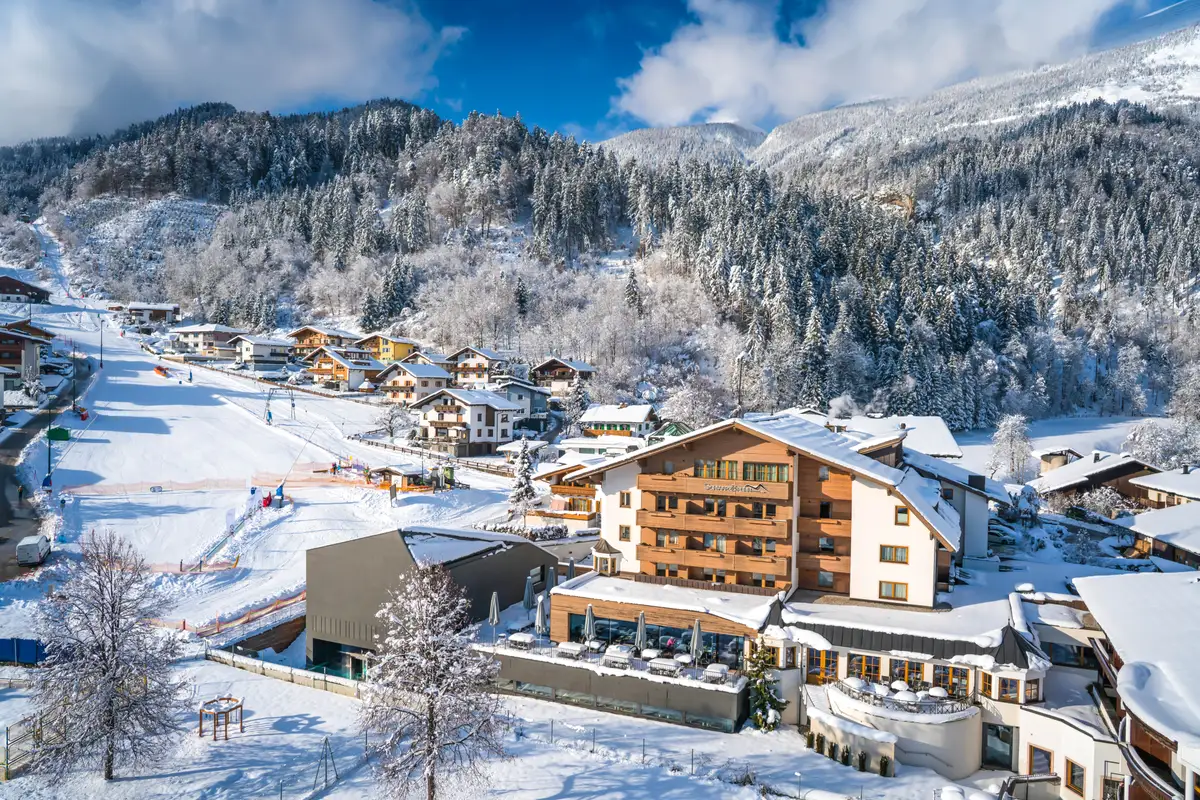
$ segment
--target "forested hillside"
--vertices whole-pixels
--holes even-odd
[[[1123,102],[1070,105],[1001,127],[983,127],[852,158],[771,171],[747,164],[655,157],[650,164],[505,118],[471,114],[459,125],[404,102],[382,101],[338,112],[282,117],[212,107],[171,116],[105,142],[50,148],[44,167],[25,149],[18,183],[38,188],[43,209],[72,248],[78,270],[123,298],[177,299],[194,317],[266,330],[323,314],[372,329],[390,326],[444,348],[470,343],[511,349],[532,360],[550,351],[593,361],[603,369],[597,399],[665,398],[671,413],[697,422],[727,411],[842,401],[899,413],[939,413],[957,428],[993,425],[1002,413],[1136,412],[1165,403],[1185,366],[1197,362],[1194,302],[1198,131],[1192,119]]]

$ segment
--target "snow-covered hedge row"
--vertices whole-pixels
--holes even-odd
[[[567,527],[561,524],[529,527],[513,524],[486,523],[478,527],[484,530],[521,536],[532,541],[548,541],[566,538],[569,534]]]

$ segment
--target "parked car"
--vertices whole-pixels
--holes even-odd
[[[16,554],[18,565],[23,566],[37,566],[43,564],[50,552],[50,544],[48,538],[44,535],[33,535],[24,538],[18,543]]]

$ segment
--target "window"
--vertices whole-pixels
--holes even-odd
[[[625,508],[629,508],[631,505],[631,492],[619,492],[619,503],[620,507]]]
[[[898,506],[895,510],[895,525],[909,525],[909,508],[902,506]]]
[[[489,428],[488,431],[488,437],[490,437],[494,436],[494,429]]]
[[[623,525],[619,527],[619,537],[621,541],[630,541],[631,535],[631,531],[630,526]]]
[[[818,473],[817,480],[820,482],[827,482],[830,478],[830,469],[826,466],[819,466],[818,469]]]
[[[1050,774],[1053,770],[1053,752],[1030,744],[1029,751],[1028,775]]]
[[[1087,647],[1043,642],[1043,646],[1050,658],[1053,665],[1083,668],[1091,670],[1098,669],[1099,665],[1091,648]]]
[[[941,489],[941,496],[943,500],[949,501],[953,501],[954,495],[954,491],[952,487],[945,487]]]
[[[538,566],[531,568],[528,576],[532,578],[534,583],[541,583],[544,579],[544,565],[538,565]]]
[[[507,429],[502,429],[501,432],[501,438],[508,438],[509,433]]]
[[[662,495],[658,495],[655,499],[655,510],[658,512],[665,512],[667,509],[666,500],[666,496]]]
[[[1031,679],[1026,681],[1025,686],[1025,703],[1034,703],[1039,701],[1040,680],[1036,679]]]
[[[818,549],[823,552],[833,552],[835,548],[834,540],[833,537],[825,536],[820,536],[818,542]]]
[[[727,537],[724,535],[716,535],[716,548],[717,552],[723,553],[727,552]]]
[[[656,563],[655,567],[656,571],[655,572],[656,576],[661,577],[667,577],[667,565],[664,563]]]
[[[480,413],[477,413],[477,421],[482,421],[483,419],[483,415],[480,411]]]
[[[674,474],[674,462],[671,460],[665,460],[663,463],[663,472],[668,475]]]
[[[901,680],[910,685],[910,687],[914,687],[923,680],[924,670],[924,666],[922,662],[897,659],[894,658],[890,660],[891,676],[893,680]]]
[[[942,665],[934,665],[933,676],[933,684],[944,689],[953,694],[965,694],[969,686],[969,671],[965,668]]]
[[[818,586],[821,588],[832,588],[834,585],[834,578],[832,573],[827,571],[821,570],[823,571],[818,571]]]
[[[679,577],[680,568],[679,564],[668,564],[668,573],[669,577]]]
[[[694,477],[733,480],[737,478],[736,468],[737,462],[733,461],[720,461],[704,459],[697,459],[694,463]]]
[[[823,651],[808,647],[807,652],[806,677],[807,683],[819,685],[836,681],[838,670],[838,651]]]
[[[1020,683],[1019,679],[1009,678],[999,678],[999,692],[998,699],[1009,702],[1017,702],[1019,698]]]
[[[776,579],[774,575],[770,574],[766,574],[752,573],[752,585],[759,586],[765,588],[774,588]]]
[[[660,531],[656,533],[656,546],[662,548],[667,546],[668,536],[666,532]]]
[[[874,682],[879,682],[880,678],[881,657],[851,653],[849,658],[847,674]]]
[[[979,695],[991,698],[993,687],[993,676],[989,673],[980,673]]]
[[[1075,793],[1082,796],[1084,793],[1085,777],[1086,773],[1085,768],[1069,759],[1065,759],[1065,783],[1066,787]]]
[[[789,473],[788,465],[761,463],[743,463],[742,479],[747,481],[766,482],[787,482]]]
[[[880,562],[908,564],[908,548],[903,546],[880,545]]]
[[[725,499],[704,498],[704,514],[711,516],[718,516],[722,517],[726,516],[727,504]]]
[[[831,509],[831,502],[825,501],[821,501],[819,508],[819,518],[826,519],[832,518]]]
[[[895,582],[881,581],[879,584],[879,597],[884,600],[907,601],[907,584]]]

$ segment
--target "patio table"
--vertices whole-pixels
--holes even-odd
[[[532,647],[535,641],[534,635],[526,632],[517,632],[509,635],[508,641],[511,646],[521,649],[528,649]]]

